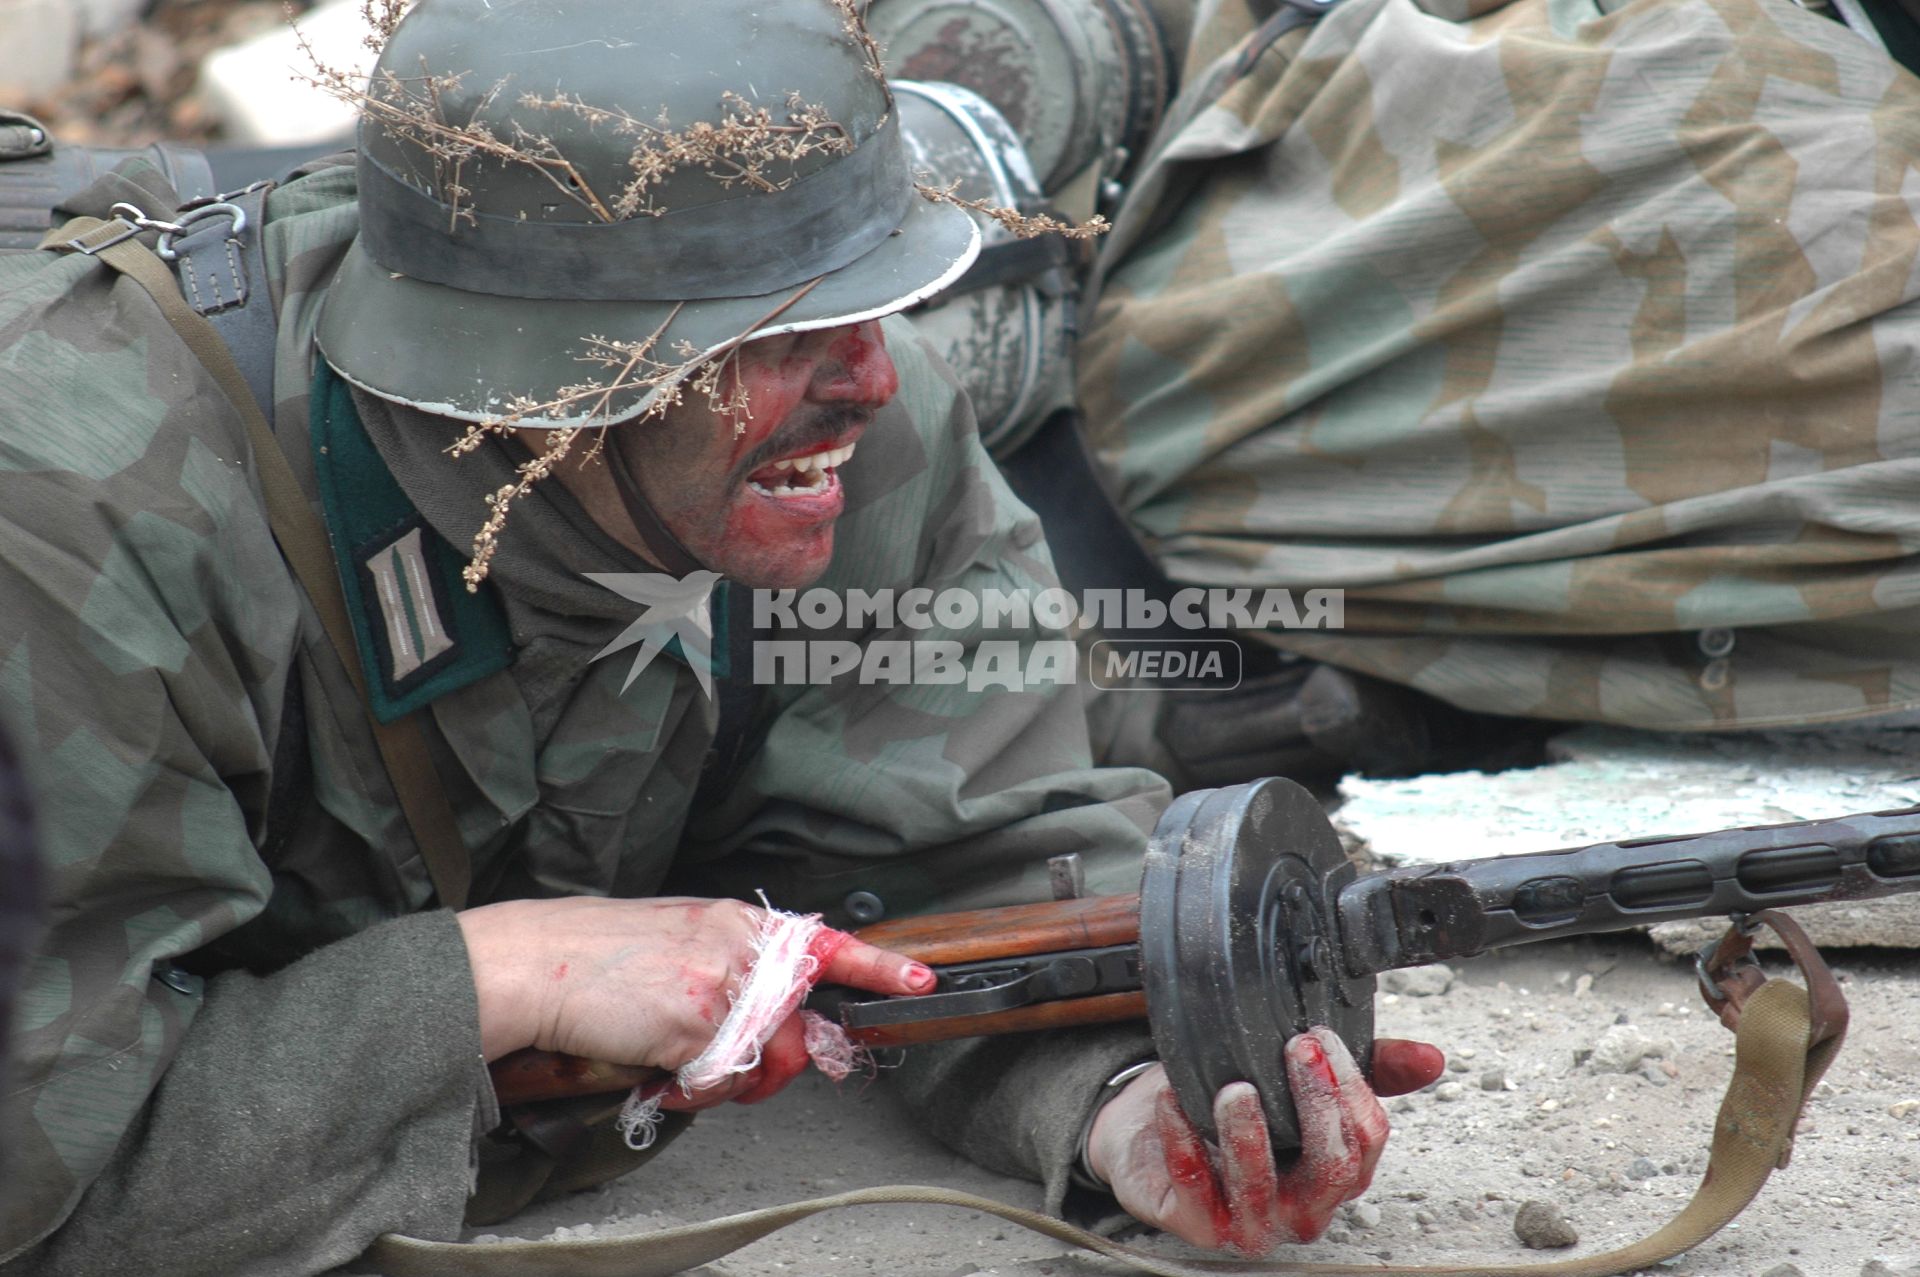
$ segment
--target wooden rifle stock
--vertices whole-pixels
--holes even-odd
[[[859,939],[941,970],[948,967],[1137,944],[1139,937],[1139,896],[1100,896],[908,918],[874,924],[855,933]],[[1147,1011],[1145,993],[1138,989],[1061,998],[980,1014],[937,1015],[908,1022],[850,1029],[849,1036],[859,1045],[881,1047],[1145,1018]],[[529,1048],[499,1059],[489,1067],[501,1106],[625,1090],[665,1078],[663,1069],[618,1065]]]

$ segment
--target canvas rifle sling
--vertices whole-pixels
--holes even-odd
[[[715,1260],[794,1223],[836,1208],[875,1205],[954,1206],[985,1213],[1156,1277],[1220,1277],[1224,1274],[1324,1275],[1401,1274],[1440,1277],[1606,1277],[1646,1267],[1698,1246],[1736,1217],[1757,1195],[1775,1168],[1786,1164],[1799,1114],[1845,1037],[1845,1006],[1831,972],[1789,918],[1755,914],[1782,934],[1808,985],[1777,979],[1747,985],[1716,1007],[1735,1030],[1735,1068],[1715,1122],[1708,1165],[1693,1198],[1669,1223],[1639,1242],[1596,1255],[1512,1265],[1399,1266],[1180,1260],[1120,1244],[1045,1215],[982,1197],[931,1186],[895,1185],[863,1189],[630,1236],[482,1244],[428,1241],[390,1233],[378,1239],[364,1257],[388,1277],[665,1277]]]

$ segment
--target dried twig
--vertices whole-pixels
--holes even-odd
[[[381,51],[411,4],[413,0],[362,0],[361,13],[369,28],[369,34],[362,40],[366,47],[376,54]]]
[[[957,195],[958,181],[942,187],[916,182],[915,190],[924,198],[932,202],[949,204],[985,215],[1019,238],[1032,238],[1045,234],[1056,234],[1069,239],[1092,239],[1111,230],[1111,224],[1102,216],[1096,214],[1083,223],[1068,223],[1046,214],[1028,214],[981,199],[970,199]]]

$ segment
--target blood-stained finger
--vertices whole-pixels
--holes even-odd
[[[1327,1229],[1336,1206],[1355,1195],[1361,1171],[1358,1150],[1351,1145],[1348,1119],[1325,1044],[1312,1032],[1296,1036],[1285,1048],[1285,1063],[1294,1100],[1301,1142],[1301,1156],[1281,1177],[1280,1191],[1288,1201],[1288,1226],[1300,1241],[1313,1240]]]
[[[1371,1086],[1377,1097],[1391,1097],[1420,1090],[1441,1076],[1445,1069],[1446,1057],[1440,1049],[1427,1043],[1402,1039],[1382,1038],[1374,1042],[1371,1059]]]
[[[1166,1198],[1160,1205],[1155,1223],[1192,1244],[1213,1250],[1228,1242],[1231,1216],[1205,1141],[1181,1111],[1171,1086],[1162,1089],[1155,1098],[1155,1124],[1169,1181]]]
[[[1241,1253],[1253,1257],[1263,1256],[1292,1237],[1283,1235],[1279,1186],[1271,1135],[1256,1087],[1239,1081],[1222,1088],[1214,1100],[1214,1120],[1220,1143],[1221,1176],[1229,1215],[1228,1245]]]
[[[747,1072],[729,1075],[713,1085],[697,1088],[689,1092],[677,1086],[671,1087],[662,1097],[661,1106],[662,1110],[692,1112],[699,1111],[732,1101],[760,1084],[761,1068],[757,1066]]]
[[[735,1103],[755,1104],[776,1094],[809,1066],[810,1059],[805,1040],[805,1027],[800,1014],[794,1013],[787,1017],[763,1046],[760,1063],[756,1071],[759,1080],[756,1085],[734,1097]]]
[[[814,982],[839,984],[879,993],[897,995],[923,994],[931,991],[935,983],[934,974],[928,967],[911,959],[868,944],[847,933],[824,927],[810,943],[809,951],[819,965]]]
[[[1386,1146],[1390,1129],[1389,1120],[1375,1093],[1365,1081],[1343,1040],[1329,1028],[1316,1028],[1311,1032],[1321,1042],[1338,1087],[1348,1144],[1358,1155],[1358,1178],[1348,1196],[1356,1196],[1369,1186],[1376,1166]]]

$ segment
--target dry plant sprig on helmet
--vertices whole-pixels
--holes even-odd
[[[592,434],[582,465],[598,459],[605,445],[605,430],[648,422],[684,402],[687,389],[705,396],[710,412],[734,419],[736,435],[744,430],[749,398],[742,379],[736,375],[740,350],[757,334],[809,294],[821,281],[817,278],[799,287],[744,331],[706,354],[682,340],[673,346],[678,362],[656,359],[653,352],[681,309],[677,305],[648,336],[638,341],[623,341],[595,335],[583,339],[579,361],[605,369],[607,376],[561,388],[556,398],[540,403],[522,395],[510,400],[506,413],[471,425],[446,451],[456,459],[477,450],[489,436],[506,436],[521,426],[537,426],[542,419],[577,419],[574,424],[550,428],[540,453],[516,465],[516,479],[487,495],[488,517],[474,536],[470,561],[461,571],[469,592],[476,592],[487,576],[512,506],[570,455],[583,431]],[[653,396],[634,415],[614,419],[616,397],[635,391]]]
[[[620,220],[640,215],[661,216],[668,210],[652,201],[654,186],[684,168],[703,168],[723,189],[742,184],[767,193],[791,187],[796,175],[772,178],[767,171],[778,164],[795,165],[811,154],[849,154],[856,145],[848,130],[829,116],[824,106],[805,102],[797,92],[787,95],[785,123],[778,121],[772,111],[728,90],[720,97],[724,113],[718,123],[701,121],[676,131],[664,110],[654,123],[639,120],[624,111],[598,106],[566,94],[551,99],[524,93],[518,103],[530,109],[571,112],[590,124],[636,139],[628,164],[634,175],[610,203],[610,216],[597,199],[590,205],[603,220]],[[544,153],[559,156],[550,139],[530,138]]]
[[[363,44],[377,56],[414,0],[361,0],[361,14],[369,29],[369,33],[363,38]],[[288,10],[291,16],[291,5]]]
[[[1082,223],[1069,223],[1047,214],[1029,214],[982,199],[971,199],[958,195],[958,182],[938,186],[916,181],[915,190],[929,202],[950,204],[985,215],[1020,239],[1034,238],[1044,234],[1056,234],[1068,239],[1092,239],[1111,230],[1111,224],[1098,213]]]
[[[677,306],[650,335],[638,341],[624,341],[593,334],[581,340],[584,352],[577,359],[607,370],[608,376],[562,387],[555,398],[539,403],[524,395],[512,398],[505,413],[471,425],[446,451],[455,459],[479,449],[489,436],[507,436],[521,426],[538,425],[541,419],[573,418],[585,410],[585,422],[548,429],[541,451],[516,465],[516,479],[486,495],[488,516],[474,536],[469,563],[461,571],[469,592],[476,592],[486,578],[512,506],[568,457],[583,430],[590,429],[595,418],[610,418],[616,396],[629,391],[654,391],[653,397],[632,420],[643,421],[662,414],[682,400],[681,387],[687,374],[687,363],[671,364],[654,359],[652,351],[680,311]],[[604,444],[604,431],[595,428],[585,462],[597,458]]]
[[[865,18],[866,11],[870,6],[871,0],[831,0],[843,15],[843,30],[863,50],[869,71],[884,87],[887,83],[881,46],[868,29]]]
[[[520,94],[518,104],[531,110],[567,113],[635,139],[628,166],[633,175],[615,191],[599,191],[551,137],[511,119],[512,137],[503,137],[483,116],[508,86],[501,80],[479,97],[465,120],[449,120],[445,102],[467,73],[436,73],[423,64],[418,77],[402,77],[384,68],[363,88],[353,73],[325,64],[296,22],[296,39],[312,70],[301,78],[349,105],[392,137],[412,143],[433,160],[433,181],[447,199],[450,231],[474,220],[464,176],[467,165],[482,158],[530,167],[551,183],[557,193],[605,223],[668,212],[652,200],[652,190],[671,174],[688,169],[703,170],[724,189],[743,183],[764,192],[785,189],[796,177],[768,175],[779,164],[796,165],[808,156],[845,154],[856,148],[851,133],[821,106],[789,92],[784,121],[732,90],[721,94],[722,118],[717,122],[700,121],[676,131],[664,112],[654,123],[568,95]],[[376,32],[366,43],[379,50],[407,0],[363,0],[363,14]],[[851,0],[833,0],[844,11]]]

